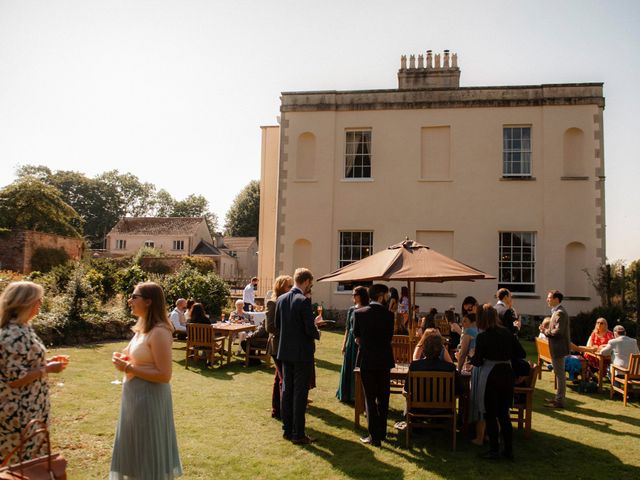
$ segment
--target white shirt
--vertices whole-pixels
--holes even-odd
[[[252,282],[250,283],[244,288],[243,293],[243,301],[244,303],[248,303],[252,305],[255,305],[255,293]]]
[[[613,354],[613,364],[627,369],[630,355],[640,353],[636,339],[623,335],[622,335],[611,340],[605,345],[601,351],[602,354]]]
[[[184,313],[177,308],[175,308],[170,315],[170,319],[176,331],[186,332],[186,327],[187,326],[183,325],[184,319]]]

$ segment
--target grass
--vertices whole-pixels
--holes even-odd
[[[184,342],[173,343],[174,371],[172,386],[178,442],[186,479],[232,478],[237,479],[303,478],[322,479],[363,478],[454,478],[513,478],[640,479],[640,407],[636,396],[625,409],[619,397],[609,401],[608,384],[602,394],[582,394],[569,390],[566,411],[546,410],[541,404],[553,391],[553,375],[545,372],[536,390],[532,437],[527,440],[521,432],[515,432],[515,463],[489,463],[477,459],[476,454],[482,450],[459,436],[457,453],[450,450],[450,434],[436,431],[415,435],[412,449],[408,449],[391,425],[401,417],[402,397],[392,395],[390,419],[390,442],[377,449],[361,445],[358,439],[366,430],[354,431],[352,407],[340,403],[334,398],[341,362],[340,348],[341,332],[323,332],[316,354],[317,387],[309,396],[314,400],[307,413],[307,431],[319,441],[308,447],[298,447],[282,440],[280,423],[270,418],[270,398],[273,369],[246,367],[239,360],[228,367],[205,370],[200,365],[184,370]],[[111,352],[126,345],[120,342],[76,348],[58,348],[49,353],[71,355],[71,364],[64,374],[64,386],[58,387],[52,374],[52,436],[55,449],[62,451],[69,462],[69,479],[102,479],[108,476],[112,445],[119,406],[121,387],[110,384],[115,372],[110,363]],[[531,355],[535,347],[526,341],[525,346]]]

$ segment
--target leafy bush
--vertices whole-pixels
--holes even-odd
[[[136,285],[142,282],[147,281],[148,277],[147,275],[138,264],[134,264],[127,268],[120,270],[117,275],[116,286],[117,291],[126,295],[132,292]]]
[[[157,249],[150,247],[143,246],[133,255],[132,259],[132,263],[135,264],[140,265],[142,257],[159,257],[164,256],[163,252]]]
[[[22,274],[9,270],[0,270],[0,293],[4,290],[9,283],[16,281],[20,281],[24,279],[24,277]]]
[[[189,265],[185,265],[174,274],[166,277],[164,281],[165,294],[170,305],[173,305],[178,298],[192,298],[197,302],[202,303],[208,313],[216,316],[219,315],[230,294],[228,287],[221,277],[215,273],[211,272],[204,274]]]
[[[185,265],[196,269],[201,273],[205,274],[215,271],[215,264],[213,260],[209,258],[203,257],[192,256],[188,256],[183,259],[183,265]]]
[[[572,341],[579,345],[584,345],[595,326],[596,320],[601,317],[607,320],[609,330],[612,330],[615,325],[620,324],[624,325],[628,336],[635,336],[636,330],[636,323],[628,320],[623,321],[624,316],[622,308],[618,305],[609,307],[603,306],[597,307],[590,312],[582,312],[572,318],[570,323]]]
[[[61,248],[54,248],[38,247],[33,253],[31,259],[31,269],[45,273],[57,266],[68,262],[70,258],[67,252]]]
[[[144,269],[147,272],[161,275],[165,275],[171,273],[172,268],[160,259],[155,259],[150,261]]]
[[[105,302],[114,297],[117,292],[117,284],[119,264],[116,260],[107,258],[98,258],[96,259],[92,259],[89,263],[90,269],[88,273],[92,271],[96,273],[95,278],[88,278],[89,282],[97,288],[99,287],[94,283],[99,281],[100,285],[102,302]]]

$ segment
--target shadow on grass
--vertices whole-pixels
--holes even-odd
[[[337,470],[351,478],[390,478],[397,479],[404,478],[404,473],[402,469],[396,466],[382,461],[375,456],[375,447],[369,447],[359,443],[359,435],[355,432],[351,435],[331,435],[324,432],[318,432],[308,428],[308,433],[318,438],[318,442],[305,447],[310,452],[319,456],[322,461],[329,462]],[[328,424],[349,431],[352,424],[346,419],[328,410],[311,404],[307,409],[308,413],[322,420]]]
[[[633,417],[605,412],[582,407],[579,406],[581,402],[574,400],[567,399],[566,410],[557,410],[543,407],[535,410],[537,414],[546,415],[554,419],[574,425],[578,425],[605,433],[621,436],[627,436],[640,439],[640,434],[625,431],[621,431],[612,427],[612,423],[606,420],[622,422],[636,427],[640,427],[640,419]],[[570,415],[572,412],[583,416],[590,417],[590,419],[582,418]]]
[[[243,360],[232,360],[232,363],[228,365],[225,362],[222,366],[217,365],[213,367],[207,367],[203,360],[190,360],[188,368],[189,371],[206,377],[224,380],[232,380],[235,375],[240,374],[261,371],[268,373],[272,376],[273,368],[268,366],[264,363],[259,366],[250,366],[246,367]],[[178,360],[173,359],[173,363],[181,368],[185,368],[186,359],[184,358]]]
[[[338,372],[338,374],[341,370],[341,365],[321,359],[317,358],[315,360],[315,364],[316,368],[321,369],[329,370],[331,371]]]

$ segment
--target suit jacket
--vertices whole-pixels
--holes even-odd
[[[354,313],[354,323],[353,330],[354,338],[359,339],[359,347],[356,359],[356,364],[362,370],[388,370],[394,367],[395,363],[391,344],[393,336],[394,324],[394,314],[382,305],[374,304],[358,309]]]
[[[551,317],[549,328],[545,333],[548,338],[550,353],[552,358],[562,358],[570,353],[570,330],[569,317],[563,306],[559,305],[554,312]]]
[[[289,362],[313,362],[315,349],[315,340],[320,338],[320,333],[315,325],[313,312],[310,299],[305,296],[299,288],[295,287],[277,299],[275,311],[275,327],[279,331],[278,360]]]
[[[516,319],[516,315],[512,308],[508,308],[507,306],[502,303],[498,303],[494,306],[498,314],[500,321],[504,327],[512,333],[517,335],[518,330],[513,323]]]

